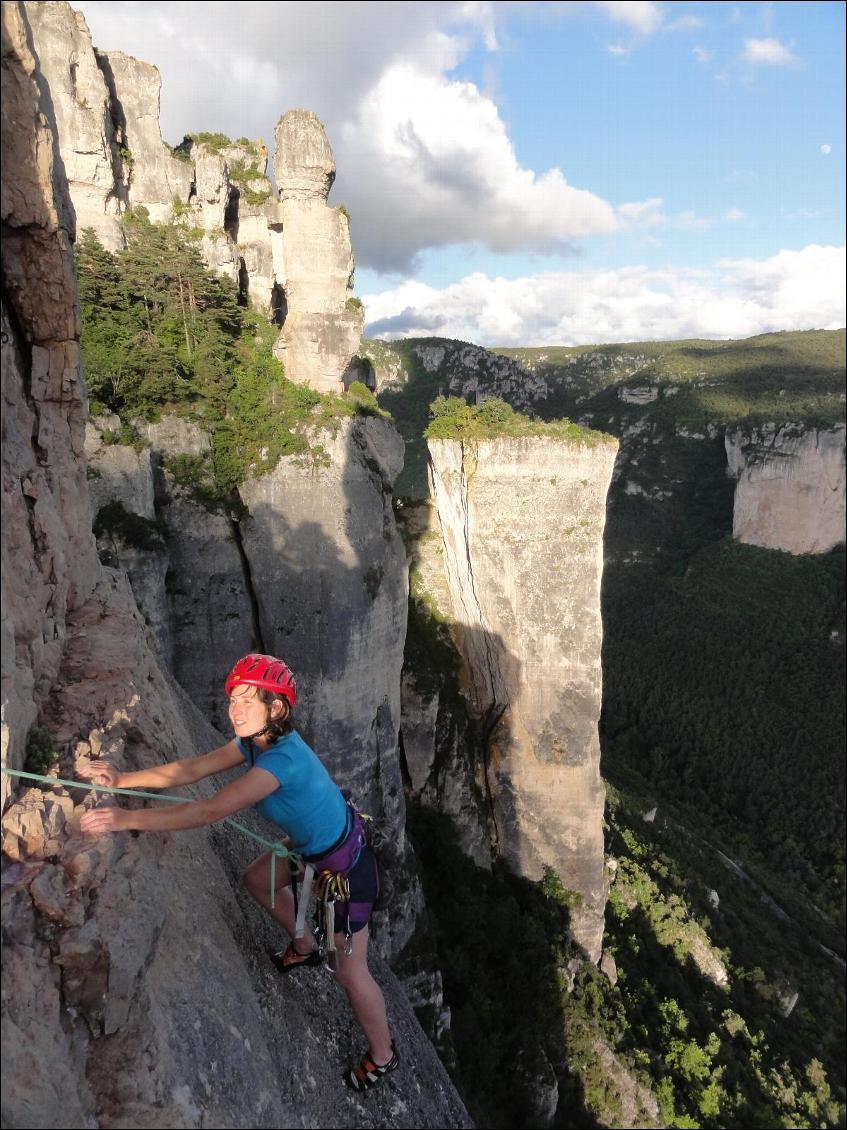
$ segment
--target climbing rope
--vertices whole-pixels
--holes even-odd
[[[83,783],[9,768],[3,765],[0,770],[8,775],[45,783],[55,786],[59,785],[64,787],[153,799],[185,804],[192,803],[185,798],[166,794],[92,784],[88,782]],[[231,817],[225,817],[223,822],[230,825],[271,851],[270,894],[271,907],[275,908],[275,866],[277,857],[284,858],[289,857],[296,866],[300,865],[300,857],[295,853],[290,852],[284,845],[266,839],[245,826]]]

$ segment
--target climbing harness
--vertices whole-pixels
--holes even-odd
[[[361,813],[348,798],[345,831],[329,852],[317,857],[305,856],[293,866],[289,863],[295,907],[295,938],[303,937],[305,929],[305,918],[311,894],[315,894],[315,916],[314,935],[319,949],[325,956],[327,966],[334,971],[337,965],[335,932],[344,932],[344,952],[348,956],[352,953],[353,935],[352,922],[369,918],[377,901],[358,902],[351,900],[349,876],[359,860],[363,848],[371,843],[367,830],[373,826],[372,818]],[[378,898],[379,869],[374,856]]]

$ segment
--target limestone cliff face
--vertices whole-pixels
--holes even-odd
[[[99,544],[127,572],[160,658],[206,715],[224,730],[229,728],[222,687],[234,657],[254,649],[282,654],[299,678],[297,725],[323,757],[334,776],[365,810],[379,818],[391,847],[397,890],[381,941],[385,954],[399,953],[412,931],[421,903],[420,889],[410,878],[398,746],[400,682],[407,613],[406,565],[391,506],[391,483],[402,465],[403,444],[393,427],[377,417],[345,422],[334,432],[312,435],[313,455],[284,458],[273,472],[248,479],[240,489],[242,513],[237,520],[221,511],[208,511],[167,470],[169,456],[207,452],[209,437],[188,422],[165,418],[159,424],[137,425],[150,446],[137,453],[132,447],[106,446],[89,430],[95,517],[107,503],[118,501],[137,519],[156,520],[162,542],[140,547],[120,532],[102,535]]]
[[[497,850],[519,872],[536,879],[550,865],[582,900],[572,914],[574,935],[594,961],[600,958],[604,904],[602,815],[604,792],[600,776],[597,726],[601,704],[601,652],[600,589],[606,494],[617,448],[617,443],[569,444],[544,438],[502,438],[475,442],[430,440],[431,484],[442,531],[445,563],[459,645],[467,666],[467,696],[474,712],[488,729],[486,781],[494,818]]]
[[[193,171],[190,165],[174,157],[162,139],[159,122],[161,77],[156,67],[119,51],[97,54],[124,140],[125,156],[124,163],[130,206],[144,205],[155,223],[172,218],[174,201],[187,202],[193,179]]]
[[[286,657],[298,677],[297,724],[318,749],[338,781],[369,811],[380,818],[400,870],[406,869],[405,814],[398,748],[400,681],[406,627],[407,593],[405,557],[393,516],[390,485],[402,464],[403,444],[393,427],[378,418],[344,422],[334,436],[328,432],[313,436],[313,443],[323,449],[317,459],[286,458],[272,472],[244,482],[240,492],[250,516],[239,525],[258,609],[259,632],[266,650]],[[392,917],[391,951],[398,952],[411,933],[420,897],[417,888]]]
[[[279,192],[284,236],[286,319],[275,351],[285,365],[287,377],[323,392],[341,391],[352,378],[344,377],[357,351],[363,324],[363,310],[351,300],[353,267],[348,218],[341,209],[328,207],[325,201],[335,177],[335,162],[324,128],[314,113],[296,109],[283,115],[276,128],[275,174]]]
[[[279,933],[240,890],[239,874],[258,848],[227,829],[166,835],[84,837],[79,830],[80,815],[96,801],[85,790],[29,787],[15,782],[3,808],[3,1123],[10,1126],[349,1126],[361,1124],[361,1106],[339,1086],[339,1074],[361,1041],[329,975],[316,970],[283,990],[262,951],[280,946]],[[52,774],[70,778],[79,760],[106,756],[121,770],[153,764],[222,742],[163,671],[123,573],[99,566],[91,533],[83,441],[85,398],[78,365],[76,298],[70,250],[71,215],[55,156],[52,119],[32,54],[23,4],[3,3],[3,528],[3,765],[18,768],[33,720],[47,727],[60,759]],[[391,974],[375,955],[374,970],[384,986],[396,1040],[415,1069],[402,1086],[402,1101],[391,1088],[372,1097],[372,1118],[381,1125],[468,1126],[467,1114]],[[149,507],[143,452],[135,459],[101,460],[101,471],[114,470],[127,504]],[[248,815],[251,828],[268,832]]]
[[[808,429],[801,425],[771,426],[754,429],[734,428],[727,431],[725,439],[729,474],[737,479],[733,516],[733,536],[743,543],[784,550],[797,554],[826,552],[845,541],[845,429],[843,425],[828,430]]]
[[[92,226],[105,247],[114,250],[125,246],[119,217],[126,208],[127,198],[119,140],[111,112],[110,100],[83,15],[66,4],[49,1],[43,3],[29,2],[25,6],[37,48],[41,71],[48,85],[58,135],[63,141],[60,148],[79,230]]]
[[[283,115],[277,126],[275,167],[280,199],[275,200],[267,174],[267,150],[261,142],[212,146],[187,139],[174,151],[162,139],[159,121],[161,78],[157,68],[121,52],[97,52],[83,17],[66,2],[29,3],[35,51],[42,57],[46,96],[57,108],[57,137],[81,229],[92,226],[105,247],[115,250],[126,244],[120,218],[127,208],[144,206],[153,222],[182,221],[202,230],[201,250],[208,267],[231,279],[258,310],[271,314],[282,330],[275,349],[290,378],[324,392],[342,391],[353,379],[368,379],[357,354],[364,317],[360,302],[352,300],[353,260],[347,215],[342,209],[328,207],[325,201],[335,175],[334,159],[322,125],[313,113],[299,109]]]
[[[403,754],[412,796],[422,804],[450,818],[462,850],[480,867],[492,869],[491,817],[487,801],[484,760],[480,753],[480,735],[455,685],[455,644],[446,627],[452,619],[450,591],[444,564],[444,548],[436,509],[431,500],[415,505],[406,502],[398,512],[403,537],[410,553],[410,611],[409,638],[401,688]],[[425,646],[421,655],[421,637],[436,638],[442,650],[435,658]]]
[[[87,481],[82,457],[86,403],[80,368],[78,307],[71,244],[74,235],[73,215],[55,146],[55,124],[30,47],[24,13],[16,4],[3,7],[2,195],[3,255],[2,334],[3,407],[2,672],[2,764],[22,767],[28,730],[36,718],[36,703],[56,680],[64,648],[67,614],[84,603],[93,589],[99,568],[90,526]],[[3,777],[3,796],[8,795],[8,780]]]

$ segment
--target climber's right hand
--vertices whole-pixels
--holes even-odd
[[[112,788],[118,787],[121,775],[108,761],[101,760],[83,761],[75,766],[76,775],[86,780],[90,780],[94,783]]]

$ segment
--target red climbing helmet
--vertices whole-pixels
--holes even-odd
[[[251,653],[239,659],[232,668],[225,683],[225,692],[228,697],[235,686],[246,684],[263,688],[283,697],[288,701],[290,708],[294,707],[296,695],[296,684],[293,674],[283,661],[270,655]]]

